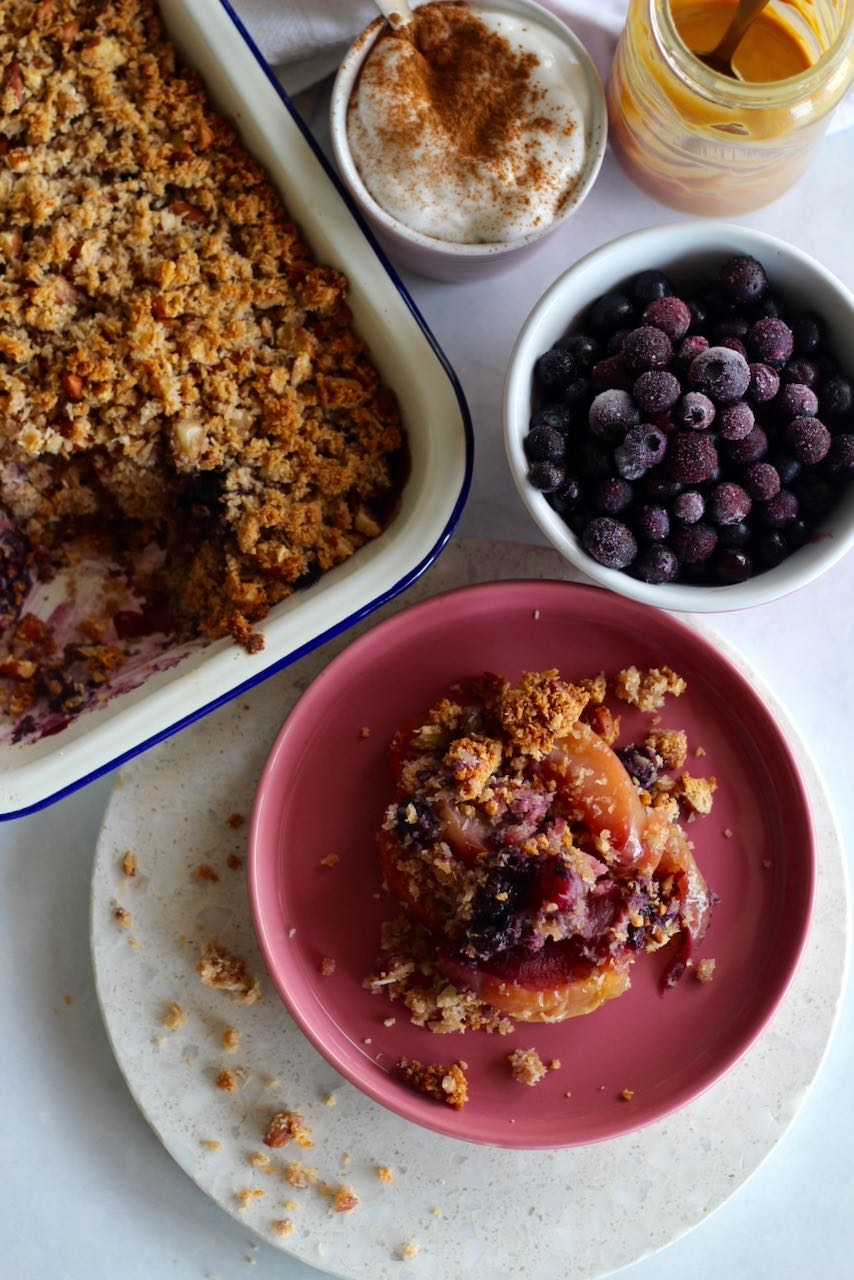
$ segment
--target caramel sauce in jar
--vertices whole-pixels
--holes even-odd
[[[732,61],[740,79],[730,79],[709,69],[694,54],[713,50],[735,12],[735,0],[630,0],[626,23],[616,54],[608,87],[611,138],[621,162],[634,181],[661,202],[690,213],[714,216],[747,212],[767,204],[792,186],[807,166],[833,110],[851,85],[854,62],[854,0],[772,0],[745,36]]]

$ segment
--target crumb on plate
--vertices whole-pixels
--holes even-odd
[[[697,963],[696,972],[696,978],[699,982],[706,983],[712,981],[716,966],[716,960],[713,958],[703,958]]]
[[[165,1007],[161,1016],[161,1024],[169,1030],[177,1030],[183,1027],[186,1021],[186,1015],[184,1010],[180,1004],[176,1002],[170,1002]]]
[[[669,666],[655,667],[642,671],[632,665],[618,672],[614,682],[614,691],[617,697],[644,712],[656,711],[662,707],[668,695],[679,697],[687,687],[686,681],[675,673]]]
[[[287,1218],[274,1220],[272,1224],[275,1234],[281,1237],[287,1236],[293,1233],[294,1229],[294,1224],[292,1220]]]
[[[261,997],[260,982],[250,975],[244,961],[233,954],[215,939],[211,939],[203,945],[201,958],[196,968],[201,981],[204,985],[226,992],[240,1003],[250,1005],[256,1003]]]
[[[392,1168],[386,1165],[378,1165],[376,1168],[376,1174],[380,1182],[387,1184],[391,1184],[394,1179],[394,1174]]]
[[[309,1148],[315,1146],[310,1136],[311,1131],[305,1124],[301,1114],[292,1110],[282,1110],[274,1113],[267,1124],[263,1139],[264,1144],[272,1148],[278,1148],[284,1146],[293,1141],[303,1148]]]
[[[397,1075],[406,1083],[418,1091],[457,1110],[464,1106],[468,1098],[468,1083],[460,1062],[446,1065],[438,1063],[426,1064],[400,1056],[395,1067]]]
[[[510,1065],[512,1077],[518,1083],[532,1087],[539,1083],[547,1074],[547,1069],[535,1048],[522,1049],[518,1047],[506,1056]]]
[[[130,878],[136,876],[138,863],[136,853],[132,850],[127,850],[124,854],[121,860],[121,869],[123,874]]]

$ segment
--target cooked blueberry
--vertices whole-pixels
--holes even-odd
[[[774,497],[758,506],[757,509],[761,522],[769,527],[780,528],[788,524],[797,517],[799,509],[798,500],[793,492],[787,489],[781,489]]]
[[[767,317],[756,322],[751,328],[748,335],[748,346],[754,360],[779,369],[783,367],[792,355],[793,345],[792,331],[782,320],[774,317]]]
[[[554,461],[545,460],[535,462],[529,467],[528,478],[533,487],[544,493],[548,493],[559,489],[565,478],[564,466]]]
[[[781,372],[781,382],[786,383],[798,383],[814,389],[820,378],[819,368],[815,361],[802,357],[795,356],[787,362]]]
[[[535,365],[535,380],[538,387],[545,395],[551,398],[560,393],[577,376],[577,369],[574,357],[566,349],[555,347],[539,356]]]
[[[637,480],[661,461],[667,449],[667,438],[661,430],[649,424],[641,424],[632,428],[628,431],[624,440],[613,453],[618,473],[628,480]]]
[[[689,371],[689,379],[693,387],[707,395],[717,403],[726,404],[733,403],[743,396],[750,382],[750,370],[746,360],[739,353],[718,345],[700,353],[692,362]]]
[[[681,395],[681,387],[677,378],[672,374],[664,370],[650,370],[641,374],[634,384],[632,391],[633,399],[643,412],[654,415],[664,413],[671,409]]]
[[[724,583],[733,584],[745,581],[752,575],[752,562],[748,553],[740,549],[719,547],[716,553],[714,563],[714,570],[717,577]]]
[[[524,439],[524,448],[526,455],[531,462],[544,461],[560,462],[563,458],[565,446],[565,436],[551,426],[541,425],[532,429]]]
[[[777,400],[777,409],[781,418],[785,421],[798,417],[811,417],[816,415],[818,411],[818,398],[809,386],[798,383],[784,384]]]
[[[629,286],[632,297],[642,306],[656,299],[670,296],[673,292],[670,282],[664,273],[659,270],[652,269],[641,272],[631,281]]]
[[[781,477],[776,468],[770,462],[758,462],[746,467],[742,477],[742,483],[745,491],[754,501],[767,501],[776,496],[781,488]]]
[[[699,565],[707,561],[712,555],[717,544],[717,535],[715,529],[709,524],[702,522],[692,525],[681,526],[675,530],[672,541],[674,550],[679,559],[686,565]]]
[[[823,412],[832,418],[850,412],[854,403],[854,389],[850,380],[840,375],[835,374],[826,378],[820,388],[820,403]]]
[[[716,410],[712,401],[702,392],[690,391],[683,396],[678,405],[674,417],[679,426],[687,429],[701,431],[710,427],[715,418]]]
[[[679,567],[679,562],[671,547],[658,543],[645,549],[637,563],[638,576],[644,581],[650,584],[659,584],[675,581],[678,575]]]
[[[786,539],[780,530],[773,528],[769,528],[761,531],[757,540],[757,549],[758,555],[764,567],[771,568],[781,563],[788,553],[788,547]]]
[[[786,445],[796,459],[804,464],[813,465],[821,461],[829,451],[831,439],[830,432],[816,417],[799,417],[793,419],[786,427],[784,435]]]
[[[612,388],[598,394],[591,403],[588,416],[588,421],[591,431],[600,438],[610,443],[615,443],[623,439],[627,431],[639,422],[639,412],[630,394],[624,390]]]
[[[741,440],[727,442],[727,455],[732,462],[738,465],[747,465],[760,460],[765,456],[768,448],[768,438],[765,432],[759,425],[755,425],[749,434]]]
[[[617,515],[629,505],[633,497],[633,490],[631,485],[625,480],[619,477],[609,477],[598,485],[593,496],[594,509],[600,513],[610,515]]]
[[[808,312],[800,316],[793,322],[792,326],[794,349],[798,355],[809,356],[813,355],[822,344],[825,330],[824,321],[814,313]]]
[[[589,326],[594,335],[599,338],[606,337],[616,329],[630,325],[634,322],[636,311],[631,299],[623,292],[615,291],[604,294],[592,304],[589,314]]]
[[[671,438],[669,453],[669,469],[672,477],[683,484],[697,484],[705,482],[711,478],[718,466],[718,455],[714,444],[705,433],[691,432],[678,432]]]
[[[799,477],[795,483],[794,489],[802,513],[813,516],[820,515],[832,505],[835,495],[835,490],[830,483],[814,471],[806,470]]]
[[[670,340],[664,332],[650,325],[642,325],[629,333],[623,345],[621,356],[627,368],[637,375],[646,370],[664,368],[671,360],[673,352]]]
[[[597,340],[590,336],[582,333],[577,334],[569,334],[558,340],[555,346],[564,348],[572,354],[579,370],[588,373],[601,356],[601,348]]]
[[[636,522],[638,531],[643,537],[652,542],[659,542],[667,538],[670,530],[670,519],[666,508],[659,504],[645,504],[638,511]]]
[[[721,438],[730,441],[740,440],[749,435],[755,424],[754,412],[746,401],[739,401],[723,408],[719,417],[718,430]]]
[[[854,434],[846,433],[841,433],[833,437],[826,459],[826,470],[833,475],[848,475],[854,472]]]
[[[722,265],[718,277],[720,285],[726,296],[738,304],[756,303],[766,292],[768,281],[762,264],[753,257],[746,255],[739,255],[731,258]]]
[[[642,745],[632,744],[622,748],[617,748],[615,753],[618,757],[629,775],[638,785],[646,790],[650,790],[658,780],[658,770],[650,750]]]
[[[546,427],[558,432],[565,436],[571,429],[573,422],[573,416],[569,407],[561,403],[552,403],[537,410],[532,416],[530,422],[530,433],[541,427]]]
[[[616,569],[626,568],[637,556],[637,544],[633,534],[626,524],[607,516],[600,516],[590,521],[584,530],[582,536],[582,544],[589,555],[603,566]]]
[[[624,363],[621,355],[607,357],[597,362],[591,370],[591,380],[594,391],[599,392],[604,390],[616,388],[628,390],[634,379]]]
[[[756,403],[764,403],[770,401],[777,395],[780,385],[780,377],[776,370],[764,363],[751,363],[749,367],[750,371],[750,381],[747,393],[749,399]]]
[[[705,512],[705,500],[702,494],[696,490],[686,490],[675,498],[672,505],[673,514],[676,520],[683,524],[694,524],[701,520]]]
[[[673,296],[657,298],[648,304],[643,314],[644,324],[660,329],[673,343],[681,340],[688,332],[691,322],[691,313],[686,303],[680,298]]]

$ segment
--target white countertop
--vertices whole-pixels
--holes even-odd
[[[257,1280],[295,1280],[318,1273],[261,1244],[208,1201],[164,1151],[134,1105],[114,1062],[97,1008],[88,947],[89,879],[92,853],[112,781],[107,777],[34,817],[0,825],[0,928],[7,978],[0,995],[0,1023],[6,1030],[5,1106],[0,1138],[0,1274],[10,1280],[154,1280],[229,1280],[249,1274]],[[743,1190],[684,1240],[622,1273],[629,1280],[719,1280],[814,1280],[850,1276],[854,1244],[854,1093],[849,1080],[854,1053],[854,1001],[849,993],[828,1059],[801,1113],[782,1143]],[[678,218],[632,187],[609,153],[595,191],[578,213],[530,264],[486,283],[453,287],[411,278],[410,289],[459,375],[471,406],[476,438],[475,480],[458,535],[541,541],[506,472],[501,435],[500,400],[505,363],[520,325],[542,291],[563,268],[592,248],[628,230]],[[854,709],[854,560],[850,555],[825,577],[794,596],[753,611],[708,619],[761,669],[798,722],[821,767],[845,832],[854,824],[849,742]],[[793,241],[850,283],[854,274],[852,166],[854,143],[850,132],[826,140],[810,173],[786,198],[742,221]]]

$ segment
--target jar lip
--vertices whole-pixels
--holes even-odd
[[[770,82],[748,82],[730,78],[714,71],[703,63],[687,46],[679,33],[673,18],[670,0],[650,0],[649,9],[652,32],[661,52],[672,68],[691,88],[718,102],[736,107],[741,106],[783,107],[791,104],[792,100],[807,96],[813,89],[826,87],[830,76],[848,53],[854,41],[854,4],[846,2],[839,32],[831,45],[813,65],[793,76]]]

